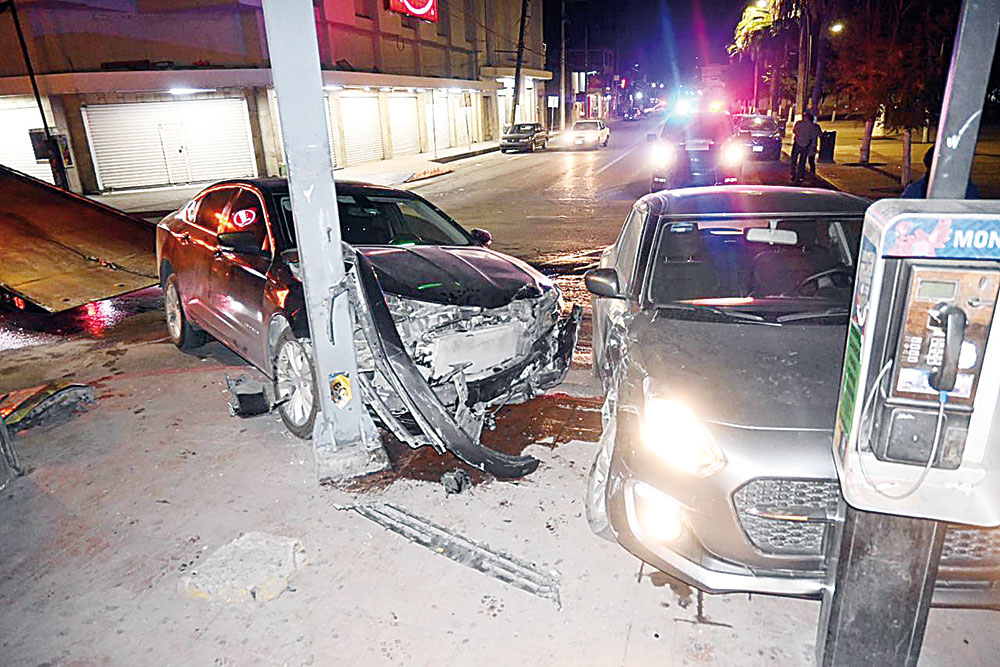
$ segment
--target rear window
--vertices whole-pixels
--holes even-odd
[[[509,133],[516,134],[522,134],[534,132],[536,128],[536,126],[532,124],[519,124],[513,126],[509,131]]]
[[[572,130],[579,131],[589,131],[601,129],[597,121],[581,121],[583,122],[578,122],[573,125]]]
[[[447,245],[460,246],[471,245],[471,239],[461,227],[421,199],[388,195],[338,194],[337,198],[342,240],[351,245]],[[295,234],[290,196],[287,192],[274,195],[287,238],[295,245]]]

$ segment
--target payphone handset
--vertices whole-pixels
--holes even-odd
[[[844,497],[851,505],[864,510],[986,526],[1000,526],[1000,325],[992,327],[1000,288],[1000,202],[937,200],[885,200],[874,203],[865,215],[834,439],[834,453]]]

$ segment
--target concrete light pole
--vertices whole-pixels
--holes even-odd
[[[318,408],[312,440],[318,480],[345,480],[382,469],[389,463],[372,421],[361,401],[351,315],[345,284],[345,268],[323,92],[315,18],[311,0],[263,0],[263,9],[268,47],[288,168],[288,182],[312,343]],[[338,399],[335,404],[332,390],[336,384]]]
[[[560,20],[561,38],[560,69],[560,81],[559,128],[560,132],[565,132],[566,126],[566,21],[566,0],[561,0],[561,16]]]

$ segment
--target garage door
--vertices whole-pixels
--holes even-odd
[[[42,119],[36,106],[19,108],[0,110],[0,164],[42,180],[52,183],[53,179],[48,162],[38,163],[35,159],[28,131],[32,129],[42,128]]]
[[[335,114],[333,100],[328,93],[325,97],[325,102],[331,153],[331,159],[334,167],[341,166],[338,161],[336,146],[339,141],[339,134],[337,130],[336,118]]]
[[[384,159],[382,140],[381,121],[377,96],[348,96],[342,95],[340,99],[341,119],[343,123],[346,160],[348,165]]]
[[[211,181],[257,175],[246,102],[242,98],[86,106],[84,118],[99,183],[102,190],[145,187]]]
[[[391,141],[393,157],[415,154],[420,152],[420,138],[416,96],[391,96],[388,101]]]
[[[453,104],[455,123],[456,146],[468,146],[471,142],[471,118],[469,113],[470,108],[463,105],[468,101],[464,95],[453,96]]]
[[[434,100],[432,107],[432,113],[427,113],[428,136],[431,137],[432,144],[436,150],[440,150],[448,148],[452,146],[450,129],[447,95],[435,93],[433,96]]]

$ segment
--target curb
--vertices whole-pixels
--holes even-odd
[[[819,174],[819,168],[817,165],[817,173],[814,179],[814,184],[810,187],[819,187],[836,191],[843,191],[831,181]],[[790,160],[790,153],[786,151],[783,146],[781,154]],[[818,160],[816,164],[819,164]]]
[[[433,167],[421,171],[415,172],[405,179],[402,183],[409,183],[429,179],[438,176],[452,173],[453,169],[446,167]]]
[[[430,161],[443,164],[467,158],[474,157],[494,152],[499,151],[499,145],[496,146],[477,150],[465,153],[438,158]]]

